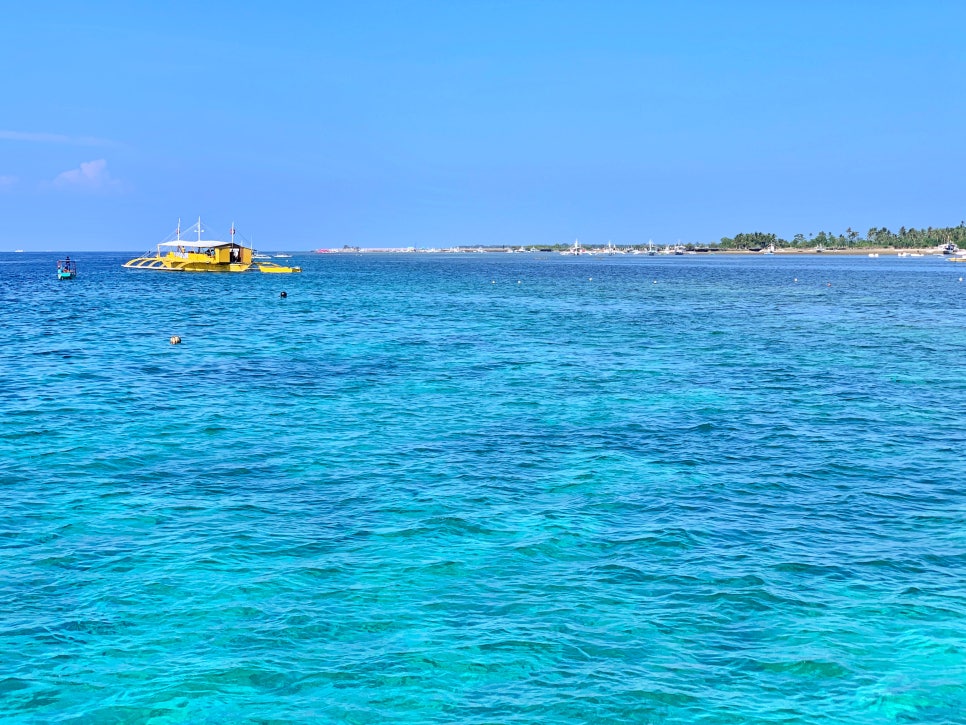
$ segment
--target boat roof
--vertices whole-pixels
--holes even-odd
[[[163,242],[158,246],[173,247],[217,247],[232,246],[233,242],[223,241],[217,241],[203,240],[199,241],[179,240],[174,241]],[[235,244],[235,246],[241,246],[236,244]]]

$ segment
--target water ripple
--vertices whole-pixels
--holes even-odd
[[[0,319],[9,342],[0,349],[0,642],[6,655],[0,679],[0,717],[5,722],[358,722],[966,723],[966,512],[960,437],[966,406],[962,288],[942,260],[679,258],[575,259],[537,255],[307,256],[281,301],[272,276],[158,275],[119,269],[120,257],[85,254],[81,276],[69,284],[50,280],[51,256],[0,257]]]

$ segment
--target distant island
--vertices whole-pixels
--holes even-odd
[[[808,236],[798,233],[790,241],[772,233],[761,232],[739,233],[732,237],[722,237],[718,242],[708,243],[678,241],[672,244],[655,244],[652,240],[646,243],[602,244],[561,243],[528,245],[472,244],[461,244],[445,247],[369,248],[347,245],[340,248],[316,249],[317,253],[404,252],[452,253],[483,252],[556,252],[566,254],[671,254],[723,252],[729,253],[822,252],[846,254],[870,250],[893,250],[901,254],[901,250],[930,250],[952,254],[966,247],[966,221],[957,226],[920,229],[901,227],[896,233],[885,227],[870,228],[863,237],[850,227],[840,234],[823,231]]]

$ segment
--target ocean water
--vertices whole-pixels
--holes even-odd
[[[126,254],[78,254],[79,278],[58,283],[52,254],[0,254],[0,722],[12,723],[966,723],[966,302],[966,267],[935,258],[637,257],[573,258],[544,254],[295,256],[303,275],[178,275],[121,269]]]

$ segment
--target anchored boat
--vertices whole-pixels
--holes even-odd
[[[284,266],[269,262],[255,261],[253,248],[235,241],[236,231],[233,224],[230,231],[230,241],[208,240],[202,238],[204,229],[200,217],[197,223],[184,232],[188,235],[198,234],[196,240],[183,237],[179,222],[173,237],[158,244],[155,253],[148,252],[123,264],[127,268],[166,271],[210,272],[245,272],[253,269],[265,273],[286,273],[301,272],[301,268]]]
[[[77,271],[76,268],[76,263],[68,257],[64,260],[57,260],[57,276],[59,280],[70,279],[76,278]]]

